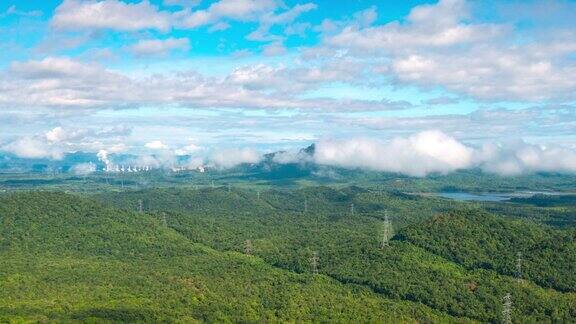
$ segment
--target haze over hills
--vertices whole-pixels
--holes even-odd
[[[274,165],[290,164],[311,165],[394,173],[411,176],[422,177],[432,174],[447,174],[461,170],[481,170],[486,173],[510,176],[538,173],[551,173],[572,174],[576,172],[576,152],[566,149],[533,145],[521,142],[506,146],[499,144],[485,144],[481,146],[469,146],[439,131],[426,131],[404,138],[396,138],[389,141],[363,140],[322,141],[301,149],[283,150],[264,154],[251,148],[219,149],[193,154],[181,149],[174,150],[163,146],[157,149],[156,153],[140,155],[121,153],[111,153],[104,149],[95,153],[79,152],[61,152],[58,157],[30,156],[21,152],[9,153],[0,156],[0,171],[70,172],[80,174],[87,174],[98,171],[113,172],[129,172],[154,169],[166,169],[175,171],[194,170],[202,172],[207,168],[222,170],[249,164],[270,168]]]

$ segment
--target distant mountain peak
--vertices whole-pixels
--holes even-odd
[[[303,149],[301,149],[301,152],[305,153],[311,156],[313,156],[315,153],[315,145],[314,143]]]

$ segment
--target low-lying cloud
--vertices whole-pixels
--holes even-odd
[[[230,168],[246,163],[257,163],[262,160],[262,156],[259,152],[254,149],[250,148],[244,148],[240,149],[235,148],[229,149],[219,150],[215,151],[210,158],[210,163],[219,168]]]
[[[541,172],[576,173],[576,149],[554,145],[536,145],[521,141],[501,143],[484,143],[480,145],[467,144],[439,130],[428,130],[404,137],[397,137],[387,140],[365,137],[338,139],[324,139],[316,143],[313,153],[301,150],[275,152],[273,162],[283,164],[297,163],[306,164],[314,163],[320,166],[367,170],[398,173],[418,177],[423,177],[432,174],[447,174],[458,170],[478,168],[486,172],[509,176]],[[251,147],[237,148],[228,148],[208,147],[190,143],[186,146],[172,146],[164,144],[161,140],[155,140],[140,146],[147,149],[146,154],[137,155],[129,164],[139,167],[189,169],[205,168],[228,169],[244,164],[257,164],[264,159],[263,153]],[[1,146],[0,150],[11,153],[22,158],[61,160],[66,153],[78,151],[97,152],[97,159],[106,166],[107,170],[115,166],[115,162],[110,153],[131,152],[125,144],[105,145],[99,142],[95,144],[88,140],[96,134],[113,134],[126,132],[122,129],[90,130],[70,130],[57,127],[47,132],[30,137],[21,137]],[[72,171],[76,173],[92,172],[92,165],[84,165]]]
[[[13,154],[21,158],[34,159],[42,159],[46,158],[48,159],[59,160],[63,158],[65,152],[60,147],[47,142],[45,139],[37,137],[21,137],[1,147],[0,148],[2,150]]]
[[[131,133],[131,128],[120,126],[101,128],[65,128],[58,126],[43,133],[39,133],[29,136],[23,136],[15,138],[5,143],[0,143],[0,151],[11,153],[21,158],[34,159],[44,159],[61,160],[67,153],[80,151],[85,152],[98,152],[97,158],[101,161],[106,163],[108,153],[116,153],[124,151],[127,147],[121,141]]]
[[[477,152],[477,159],[484,171],[505,175],[517,175],[525,173],[542,172],[554,172],[569,173],[576,172],[576,151],[560,147],[547,147],[530,144],[522,141],[506,145],[486,144]]]
[[[325,140],[317,143],[314,158],[318,164],[338,166],[348,168],[361,168],[379,171],[397,172],[414,176],[424,176],[430,173],[448,173],[456,170],[471,167],[473,158],[473,150],[449,136],[439,131],[427,131],[405,138],[396,138],[388,142],[367,138],[357,138],[342,140]]]
[[[444,174],[463,169],[480,168],[486,172],[510,176],[528,173],[541,172],[562,172],[571,173],[576,172],[576,151],[568,148],[536,145],[526,143],[522,141],[504,144],[485,144],[479,148],[467,145],[440,131],[424,131],[406,138],[400,137],[387,141],[368,138],[356,138],[341,140],[324,140],[317,143],[314,159],[317,164],[351,168],[355,168],[398,173],[419,177],[434,173]]]

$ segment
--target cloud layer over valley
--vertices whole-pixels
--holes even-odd
[[[446,174],[457,170],[479,168],[487,172],[510,176],[528,173],[543,172],[559,172],[576,173],[576,150],[558,147],[548,147],[520,142],[501,144],[487,143],[479,147],[467,145],[439,131],[425,131],[406,138],[400,137],[387,141],[365,138],[356,138],[341,140],[330,140],[320,141],[316,146],[315,161],[320,164],[351,168],[358,168],[379,171],[394,172],[414,176],[423,176],[433,173]]]
[[[388,140],[366,137],[355,137],[343,139],[322,139],[315,143],[313,153],[306,152],[301,149],[275,152],[272,161],[279,164],[307,164],[311,163],[342,168],[389,172],[418,177],[422,177],[433,173],[446,174],[459,170],[479,168],[486,172],[509,176],[541,172],[576,173],[576,150],[558,145],[550,146],[530,144],[520,140],[511,142],[499,143],[485,142],[479,145],[467,144],[438,130],[429,130],[406,136],[398,136]],[[128,151],[125,145],[97,140],[94,138],[108,136],[119,140],[131,132],[123,128],[79,130],[67,130],[57,127],[42,135],[19,138],[0,148],[4,151],[23,158],[61,160],[66,153],[91,150],[98,153],[98,160],[106,165],[114,164],[109,154],[123,153]],[[132,164],[139,167],[196,169],[200,166],[219,169],[228,169],[244,164],[257,164],[265,159],[263,152],[251,147],[230,148],[214,147],[191,143],[185,146],[172,147],[159,140],[155,140],[142,145],[138,155],[130,159]],[[77,173],[98,171],[92,164],[78,166]],[[79,141],[76,145],[72,140]]]

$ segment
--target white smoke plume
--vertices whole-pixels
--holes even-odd
[[[98,159],[102,162],[107,165],[110,164],[110,161],[108,157],[108,152],[105,150],[100,150],[97,154]]]
[[[70,171],[76,175],[87,175],[96,172],[97,167],[95,166],[97,165],[91,162],[87,162],[89,163],[83,163],[77,164],[72,167]]]

